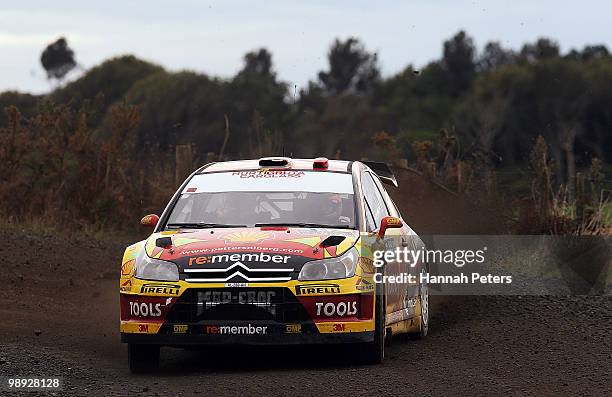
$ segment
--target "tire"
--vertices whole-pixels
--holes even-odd
[[[418,332],[409,333],[408,335],[410,339],[417,340],[423,339],[427,336],[429,323],[429,299],[428,288],[427,284],[424,283],[419,285],[419,296],[420,306],[421,312],[419,316],[420,318],[420,328]]]
[[[142,373],[151,372],[157,370],[159,366],[160,350],[160,346],[156,345],[138,344],[128,344],[128,356],[129,368],[132,373]]]
[[[383,287],[377,286],[377,293],[375,297],[375,323],[374,340],[364,344],[360,354],[362,358],[363,363],[370,365],[379,364],[383,361],[385,353],[385,299]]]

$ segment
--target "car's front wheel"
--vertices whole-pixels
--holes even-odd
[[[421,283],[419,287],[420,315],[420,326],[419,331],[413,333],[409,333],[409,337],[412,339],[422,339],[426,336],[428,332],[429,318],[429,298],[428,287],[426,283]]]
[[[156,345],[138,344],[130,344],[128,346],[128,359],[130,371],[133,373],[142,373],[154,371],[158,368],[159,364],[160,350],[160,346]]]
[[[375,297],[375,325],[374,340],[365,344],[363,347],[362,354],[363,362],[367,364],[378,364],[383,361],[385,352],[385,298],[383,288],[377,288],[377,293]]]

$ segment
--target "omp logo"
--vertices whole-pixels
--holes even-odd
[[[178,296],[180,289],[180,285],[170,284],[162,284],[157,283],[153,284],[145,284],[141,286],[140,293],[150,293],[168,295],[174,295]]]
[[[302,331],[302,325],[300,324],[287,324],[286,327],[286,333],[301,333]]]
[[[253,326],[249,324],[245,326],[205,326],[205,332],[208,334],[214,334],[237,335],[248,335],[263,334],[267,334],[267,326]]]
[[[264,253],[235,253],[231,254],[224,254],[205,256],[193,257],[189,259],[188,264],[189,266],[196,265],[202,265],[212,263],[241,262],[259,262],[268,263],[270,262],[280,264],[286,264],[290,257],[289,255],[272,255]]]
[[[337,284],[309,284],[307,285],[296,285],[295,289],[296,291],[296,295],[302,295],[323,294],[335,294],[340,293],[340,286]]]
[[[175,324],[177,325],[173,325],[173,332],[176,333],[186,333],[188,329],[188,325],[184,324]]]

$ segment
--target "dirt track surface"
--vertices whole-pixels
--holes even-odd
[[[355,365],[346,349],[329,347],[268,349],[238,348],[203,351],[163,350],[161,371],[153,375],[131,375],[128,370],[126,346],[119,343],[117,278],[122,245],[114,243],[56,237],[41,237],[0,231],[2,262],[0,300],[0,375],[65,376],[65,390],[57,395],[301,395],[480,395],[503,394],[554,395],[610,395],[612,391],[612,297],[449,297],[436,300],[429,338],[416,342],[394,339],[388,347],[385,363],[377,366]]]

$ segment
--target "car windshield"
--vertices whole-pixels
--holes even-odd
[[[181,228],[259,226],[301,226],[347,228],[356,229],[352,174],[339,173],[284,170],[268,171],[247,171],[225,172],[196,175],[184,188],[168,219],[166,228],[171,229]]]

